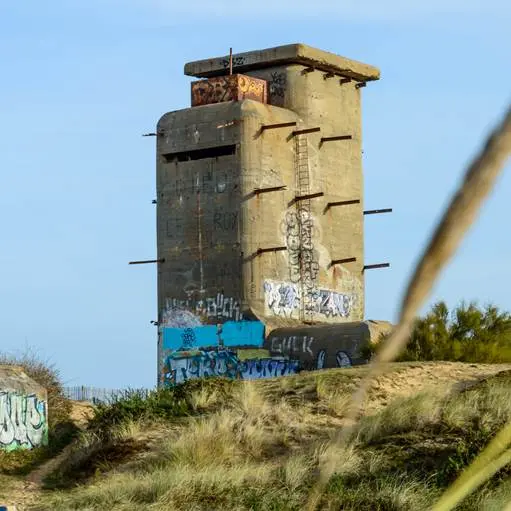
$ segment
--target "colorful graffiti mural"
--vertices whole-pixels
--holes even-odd
[[[47,444],[48,439],[47,410],[46,402],[40,400],[34,395],[22,395],[11,392],[0,392],[0,448],[7,450],[12,450],[20,448],[31,448]]]
[[[213,325],[204,325],[181,328],[171,327],[162,327],[162,345],[164,349],[177,351],[202,348],[207,347],[232,347],[236,346],[241,347],[260,347],[264,339],[264,325],[259,321],[230,321]]]
[[[274,377],[297,373],[299,369],[299,362],[295,360],[275,359],[259,359],[239,360],[235,352],[229,350],[197,351],[181,351],[172,353],[167,356],[164,367],[163,381],[165,385],[175,385],[190,379],[212,377],[224,377],[234,379],[254,379]]]

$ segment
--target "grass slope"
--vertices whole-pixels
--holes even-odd
[[[133,509],[168,510],[300,510],[321,463],[334,462],[337,469],[321,501],[321,510],[426,510],[511,415],[511,367],[458,364],[424,364],[393,364],[389,373],[374,384],[365,407],[365,414],[353,431],[348,447],[333,452],[327,445],[330,435],[342,425],[347,400],[366,368],[313,372],[279,379],[254,382],[236,382],[220,380],[194,381],[170,391],[159,392],[147,400],[134,396],[98,410],[88,429],[67,453],[56,470],[46,481],[46,490],[32,510],[124,510]],[[501,510],[511,498],[511,480],[505,468],[465,502],[461,510]]]

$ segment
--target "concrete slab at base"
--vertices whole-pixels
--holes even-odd
[[[307,370],[346,367],[363,364],[367,362],[362,353],[363,348],[370,343],[377,342],[381,334],[390,330],[392,326],[388,321],[367,321],[335,324],[329,325],[316,325],[287,328],[277,328],[271,331],[264,344],[264,348],[269,350],[271,356],[288,356],[301,361],[301,367]]]

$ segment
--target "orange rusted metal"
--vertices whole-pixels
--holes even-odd
[[[267,102],[267,82],[264,80],[240,74],[236,74],[219,77],[213,77],[208,79],[192,82],[191,87],[191,98],[192,106],[201,106],[209,104],[232,101],[240,101],[244,99],[249,99],[265,103]]]

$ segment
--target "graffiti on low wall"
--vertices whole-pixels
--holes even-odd
[[[164,366],[163,383],[170,386],[178,384],[191,379],[211,377],[224,377],[234,379],[259,379],[294,374],[299,371],[299,362],[295,360],[273,359],[257,359],[239,360],[235,352],[229,350],[209,351],[196,350],[187,352],[182,351],[173,353],[167,356]]]
[[[277,316],[295,319],[299,319],[299,315],[303,300],[311,312],[325,319],[349,318],[356,304],[357,298],[357,294],[345,294],[330,290],[324,289],[307,289],[302,292],[302,288],[299,284],[288,282],[282,282],[264,281],[265,306],[270,313]],[[303,296],[304,291],[308,296]]]
[[[293,336],[275,337],[271,337],[270,351],[277,353],[295,353],[297,352],[308,353],[313,356],[312,345],[315,339],[311,336],[305,335],[291,335]]]
[[[46,402],[39,400],[36,395],[22,395],[12,392],[0,392],[0,448],[7,450],[12,450],[20,448],[31,448],[46,444],[48,432],[47,419],[47,409]]]

